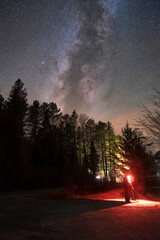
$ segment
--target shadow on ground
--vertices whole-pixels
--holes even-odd
[[[121,205],[127,204],[123,201],[115,200],[105,200],[89,199],[88,199],[83,198],[74,200],[75,202],[75,207],[77,204],[77,208],[78,206],[82,206],[81,207],[79,214],[83,214],[84,212],[88,212],[100,210],[105,209],[116,207],[123,206]]]
[[[0,224],[3,230],[21,228],[28,226],[28,227],[34,224],[41,224],[42,219],[50,220],[54,220],[63,218],[63,219],[76,216],[90,212],[93,212],[99,210],[104,210],[109,208],[118,207],[123,205],[126,203],[123,201],[99,200],[85,199],[76,199],[50,200],[28,199],[15,199],[0,199],[1,209],[0,220]]]

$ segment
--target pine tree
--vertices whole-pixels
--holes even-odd
[[[31,138],[32,141],[35,142],[38,132],[41,126],[41,122],[40,109],[40,105],[39,101],[35,100],[31,106],[29,108],[28,126],[29,130],[29,134]]]
[[[105,161],[107,171],[109,174],[109,176],[110,180],[114,182],[116,178],[116,173],[115,168],[116,170],[115,153],[115,137],[114,130],[111,123],[108,120],[107,125],[106,133],[107,131],[106,142],[106,163]],[[108,178],[108,173],[107,176]]]
[[[45,132],[50,132],[53,127],[57,125],[58,125],[59,121],[60,122],[62,114],[56,104],[52,102],[48,104],[49,103],[44,102],[41,106],[41,112],[42,124],[42,128],[43,128]]]
[[[95,176],[97,172],[99,169],[98,165],[99,161],[98,155],[96,150],[95,145],[93,141],[91,141],[90,150],[90,167],[89,167],[94,176]]]
[[[5,170],[6,170],[5,167],[6,149],[6,140],[5,123],[5,101],[1,94],[0,95],[0,181],[3,181],[4,180]]]
[[[96,133],[96,125],[94,120],[92,119],[88,119],[85,125],[86,139],[89,144],[90,144],[91,141],[95,141]]]
[[[60,108],[58,108],[56,103],[52,102],[49,104],[50,114],[50,120],[51,126],[57,125],[60,121],[62,114],[60,111]]]
[[[5,165],[6,167],[6,171],[7,175],[5,180],[6,184],[8,181],[8,186],[11,187],[16,187],[20,186],[21,182],[22,175],[24,179],[24,174],[26,171],[25,167],[26,167],[25,163],[27,151],[26,153],[25,148],[25,139],[27,120],[27,112],[28,108],[27,97],[27,92],[25,88],[24,89],[24,85],[20,79],[18,79],[14,84],[11,89],[9,96],[6,102],[5,121],[6,137],[7,141],[6,145],[7,145],[6,161]]]
[[[78,167],[78,161],[77,146],[77,127],[78,115],[75,110],[72,113],[72,114],[70,118],[70,123],[71,137],[70,141],[71,149],[71,157],[72,165],[74,169]]]
[[[138,129],[132,129],[127,122],[126,125],[122,130],[122,135],[120,138],[120,149],[121,147],[120,153],[123,158],[123,159],[127,161],[127,164],[130,169],[134,174],[136,176],[136,180],[142,184],[144,184],[145,181],[147,176],[152,169],[151,165],[152,157],[151,153],[147,150],[147,146],[151,144],[147,142],[147,140]]]
[[[41,106],[41,110],[40,108],[41,113],[42,125],[43,132],[46,134],[51,131],[51,124],[50,119],[51,117],[50,112],[50,108],[48,103],[44,102],[43,103]]]
[[[25,88],[24,89],[24,85],[20,79],[18,79],[14,84],[10,92],[9,97],[6,104],[7,106],[7,111],[6,109],[7,115],[6,123],[8,130],[8,140],[10,152],[11,157],[18,160],[20,158],[19,154],[21,150],[21,145],[23,141],[25,135],[25,131],[27,123],[27,112],[28,108],[27,97],[27,92]]]
[[[0,140],[2,138],[3,141],[2,134],[3,130],[4,132],[4,120],[5,106],[5,101],[2,95],[0,93]]]
[[[99,121],[97,125],[96,126],[96,141],[98,146],[98,150],[100,158],[100,169],[104,172],[104,176],[107,178],[108,171],[107,171],[106,154],[106,145],[107,129],[107,124],[100,121]]]
[[[87,154],[87,148],[86,144],[87,146],[86,133],[86,122],[88,121],[89,117],[85,114],[80,114],[79,117],[78,122],[79,120],[80,133],[82,141],[82,150],[83,158],[82,156],[83,160],[83,165],[85,169],[85,171],[88,171],[89,163],[88,157]]]

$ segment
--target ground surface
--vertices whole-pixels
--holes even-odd
[[[106,193],[87,196],[88,197],[67,200],[49,199],[47,200],[42,197],[42,192],[36,192],[16,194],[5,194],[0,196],[0,240],[22,240],[51,240],[49,239],[58,240],[99,240],[103,239],[110,240],[156,240],[160,239],[160,227],[159,223],[160,215],[160,201],[152,201],[140,196],[141,198],[137,202],[133,201],[127,205],[122,197],[121,190],[115,190]]]

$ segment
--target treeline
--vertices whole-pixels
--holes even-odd
[[[136,174],[139,179],[145,176],[150,172],[154,172],[154,163],[152,160],[152,153],[147,150],[147,142],[138,129],[130,129],[128,122],[122,130],[122,136],[115,136],[113,126],[109,121],[106,123],[100,121],[97,123],[85,114],[78,115],[75,110],[70,115],[66,114],[64,116],[55,102],[47,103],[45,102],[41,104],[36,100],[29,106],[27,99],[27,92],[22,82],[19,78],[12,87],[7,101],[0,94],[0,186],[2,190],[7,189],[24,189],[46,187],[55,187],[64,186],[71,183],[80,184],[87,182],[93,182],[97,174],[107,181],[115,182],[116,180],[121,178],[123,172],[129,168]]]

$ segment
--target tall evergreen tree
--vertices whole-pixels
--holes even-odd
[[[59,135],[58,122],[60,122],[61,115],[62,115],[56,104],[56,103],[51,102],[51,103],[42,102],[44,103],[40,106],[40,114],[41,126],[38,132],[38,139],[39,151],[40,155],[39,156],[39,161],[40,163],[52,165],[55,168],[59,167],[58,166],[58,155],[59,149],[58,144],[59,138],[58,140]]]
[[[65,149],[66,159],[66,165],[65,163],[66,170],[69,174],[69,171],[72,175],[73,173],[78,166],[78,162],[77,145],[77,122],[78,116],[75,110],[74,110],[71,115],[71,116],[67,114],[64,115],[61,122],[61,128],[63,131],[63,144]]]
[[[27,123],[27,112],[28,108],[27,97],[27,92],[25,88],[24,89],[24,85],[20,79],[18,79],[14,84],[10,92],[9,97],[7,101],[7,116],[6,123],[8,130],[8,140],[10,151],[10,157],[19,160],[20,156],[20,152],[22,147],[22,143],[25,135],[25,131]]]
[[[105,161],[107,171],[109,175],[110,176],[106,176],[109,177],[111,181],[115,181],[116,177],[116,173],[115,168],[116,168],[115,155],[115,137],[114,130],[112,125],[108,120],[107,125],[107,127],[106,132],[107,130],[106,145],[106,163]]]
[[[147,147],[148,145],[147,140],[138,129],[132,129],[127,122],[126,125],[122,130],[122,135],[120,138],[120,144],[121,150],[120,152],[122,156],[127,162],[127,164],[136,177],[136,180],[144,184],[145,181],[147,176],[151,170],[152,160],[152,156],[150,152],[151,151],[147,151]]]
[[[92,119],[88,119],[85,125],[86,139],[89,144],[92,142],[90,141],[95,141],[96,133],[96,125],[94,120]]]
[[[95,145],[93,141],[91,141],[90,150],[90,167],[89,167],[94,176],[95,176],[97,172],[99,169],[98,164],[99,160],[98,155],[96,150]]]
[[[49,104],[50,114],[50,120],[51,126],[57,125],[60,121],[62,114],[60,111],[60,108],[58,108],[56,103],[52,102]]]
[[[2,95],[0,93],[0,140],[1,138],[0,142],[4,140],[3,139],[2,134],[3,136],[2,132],[4,132],[4,120],[5,106],[5,101]]]
[[[79,121],[81,135],[82,141],[83,157],[83,165],[85,169],[85,171],[88,171],[89,165],[89,161],[87,153],[87,148],[86,144],[87,146],[86,133],[86,122],[88,121],[89,117],[85,114],[80,114],[79,117],[78,121]]]
[[[4,175],[6,170],[5,167],[6,150],[6,142],[5,125],[5,101],[1,94],[0,95],[0,182],[4,180]]]
[[[100,160],[100,168],[104,173],[105,177],[107,178],[108,171],[107,170],[106,153],[106,146],[107,130],[107,124],[100,121],[99,121],[97,125],[96,126],[96,140],[99,152]]]
[[[41,126],[41,120],[40,109],[40,105],[39,101],[35,100],[31,106],[29,108],[29,115],[28,120],[29,134],[30,136],[32,141],[35,142],[35,140],[37,136],[39,130]]]
[[[27,92],[25,88],[24,89],[24,85],[20,79],[18,79],[14,84],[11,89],[8,99],[6,102],[5,126],[6,132],[7,145],[6,164],[6,170],[8,174],[8,176],[6,180],[7,183],[7,180],[10,186],[16,187],[20,186],[20,185],[22,181],[21,177],[23,176],[24,178],[24,172],[26,171],[25,166],[26,155],[26,151],[24,151],[25,147],[25,139],[27,120],[27,112],[28,108],[27,97]]]
[[[78,115],[75,110],[72,113],[71,118],[70,116],[70,121],[71,137],[71,158],[72,164],[74,169],[78,167],[78,162],[77,147],[77,127]]]
[[[51,121],[50,109],[49,104],[45,102],[43,102],[42,106],[41,104],[41,108],[40,112],[41,111],[42,127],[44,133],[46,134],[51,131],[51,123],[50,119]]]
[[[57,106],[57,104],[52,102],[50,103],[48,103],[44,102],[41,106],[41,113],[42,123],[42,127],[45,131],[46,132],[50,131],[53,127],[54,126],[56,126],[60,121],[62,114],[60,111],[60,110]]]

